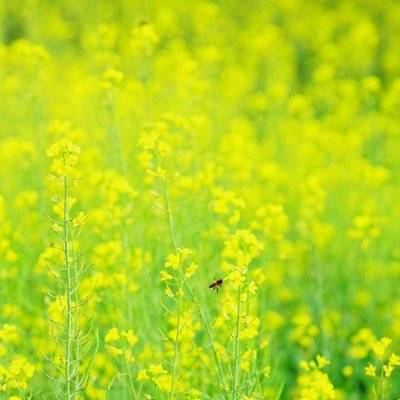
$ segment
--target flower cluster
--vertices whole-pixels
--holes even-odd
[[[7,395],[12,397],[13,394],[18,394],[28,393],[30,382],[35,372],[35,366],[29,361],[27,357],[17,353],[16,350],[19,346],[21,342],[21,336],[17,326],[9,324],[5,324],[0,327],[0,394]]]
[[[390,346],[392,342],[391,338],[384,337],[379,340],[375,340],[372,346],[372,349],[375,359],[373,363],[370,362],[364,369],[365,374],[373,380],[374,386],[374,398],[378,399],[381,398],[385,398],[391,391],[389,383],[391,377],[395,369],[396,368],[400,367],[400,356],[394,353],[389,351]]]
[[[317,355],[315,360],[308,362],[302,361],[300,366],[303,371],[298,380],[298,398],[302,400],[332,400],[337,398],[335,389],[328,376],[323,370],[330,363],[324,356]]]

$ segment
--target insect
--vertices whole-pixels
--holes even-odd
[[[210,287],[208,288],[212,288],[213,290],[217,290],[217,293],[220,287],[221,287],[223,283],[223,279],[219,279],[217,280],[216,280],[208,286]]]

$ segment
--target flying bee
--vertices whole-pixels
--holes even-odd
[[[216,280],[209,285],[209,288],[212,288],[213,290],[217,290],[217,293],[220,287],[221,287],[223,283],[223,279],[218,279]]]

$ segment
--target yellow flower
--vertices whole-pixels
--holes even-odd
[[[198,264],[194,263],[191,263],[187,268],[185,272],[185,277],[186,279],[190,279],[195,272],[198,268]]]
[[[0,329],[0,341],[2,341],[5,343],[17,344],[20,340],[20,337],[17,326],[12,324],[4,324]]]
[[[342,368],[342,373],[346,378],[352,376],[354,372],[354,368],[352,366],[348,365],[347,365]]]
[[[324,357],[320,355],[317,355],[316,358],[318,368],[321,369],[330,364],[330,361],[328,360]]]
[[[72,167],[76,165],[78,161],[78,156],[80,153],[80,148],[67,139],[63,138],[55,142],[47,148],[47,155],[52,159],[51,170],[52,173],[59,177],[64,177],[69,176],[72,170]]]
[[[236,269],[230,273],[227,277],[227,280],[231,282],[234,287],[239,287],[244,281],[245,283],[245,277],[243,273],[238,269]]]
[[[388,347],[391,343],[391,339],[385,337],[381,339],[373,344],[372,348],[376,356],[382,360],[385,355],[385,353]]]
[[[179,268],[181,262],[181,258],[179,254],[171,254],[167,256],[167,259],[164,265],[173,269],[175,269]]]
[[[140,381],[146,381],[150,379],[148,375],[146,370],[144,369],[143,369],[139,371],[137,375],[137,380]]]
[[[250,281],[249,285],[248,283],[247,291],[249,294],[254,295],[257,293],[258,288],[255,282],[254,281]]]
[[[138,341],[138,337],[135,335],[131,329],[130,329],[126,331],[122,331],[121,336],[125,338],[130,346],[134,346],[137,342]]]
[[[160,280],[163,281],[167,281],[173,279],[173,276],[171,275],[167,272],[163,270],[161,271],[160,272]]]
[[[269,377],[271,373],[271,369],[270,365],[268,365],[263,368],[263,373],[264,377],[268,378]]]
[[[302,360],[299,365],[301,369],[306,370],[304,371],[308,371],[310,370],[310,366],[309,365],[306,361]]]
[[[148,369],[149,372],[153,374],[159,375],[160,374],[164,374],[168,372],[163,368],[164,367],[160,364],[151,364]]]
[[[304,372],[299,376],[298,381],[299,390],[300,394],[299,399],[302,400],[321,399],[328,400],[334,400],[336,397],[336,392],[327,374],[322,371],[318,366],[316,362],[312,361],[308,363],[303,362],[301,366]],[[326,364],[326,360],[321,363]]]
[[[391,365],[384,365],[383,368],[384,373],[385,377],[390,377],[394,369],[395,368]]]
[[[105,341],[106,343],[116,341],[118,341],[120,338],[119,330],[115,327],[112,327],[107,333],[105,337]]]
[[[80,154],[80,148],[67,139],[60,139],[48,147],[47,151],[47,155],[52,158],[61,157],[65,157],[69,162],[74,164],[76,159],[74,156]]]
[[[102,76],[102,81],[101,83],[103,88],[107,89],[112,87],[113,86],[117,85],[122,82],[124,78],[124,74],[120,71],[114,68],[107,68],[109,69],[105,70]]]
[[[392,353],[389,359],[389,364],[393,366],[400,366],[400,357],[394,353]]]
[[[123,354],[124,353],[122,349],[115,347],[117,346],[107,345],[106,348],[109,353],[114,356],[119,356]]]
[[[367,367],[364,368],[364,371],[366,375],[372,377],[376,377],[376,367],[374,367],[370,362]]]
[[[160,39],[155,31],[153,26],[147,22],[143,22],[136,27],[132,29],[131,41],[130,42],[131,48],[135,55],[142,55],[147,56],[151,54],[156,46]]]

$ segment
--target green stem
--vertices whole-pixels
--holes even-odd
[[[166,180],[163,180],[163,193],[165,206],[167,217],[170,236],[171,244],[174,250],[176,251],[177,249],[177,245],[174,227],[174,223],[172,214],[170,206],[168,183]]]
[[[219,358],[217,351],[214,344],[215,340],[211,331],[209,324],[205,315],[199,303],[196,298],[192,288],[190,284],[186,280],[186,285],[193,300],[197,307],[207,334],[209,338],[213,352],[214,359],[217,365],[217,368],[224,391],[226,391],[227,386],[225,381],[225,377],[223,371],[222,365]]]
[[[128,383],[130,391],[134,398],[136,399],[138,398],[137,395],[132,378],[132,373],[131,368],[129,364],[129,361],[125,359],[125,367],[128,378]]]
[[[80,343],[81,339],[79,337],[79,301],[79,292],[78,287],[80,282],[80,278],[78,268],[74,243],[73,231],[71,229],[70,235],[71,247],[70,245],[73,262],[73,278],[74,292],[72,300],[75,304],[74,311],[74,331],[76,335],[75,346],[74,350],[75,368],[76,371],[79,371],[81,355],[80,348]],[[75,385],[76,392],[79,388],[79,380],[76,380]]]
[[[215,341],[210,328],[206,317],[200,305],[195,296],[192,288],[188,281],[185,281],[187,287],[191,296],[197,307],[212,346],[213,354],[217,367],[220,377],[221,381],[224,391],[226,391],[226,384],[224,375],[221,363],[214,345]],[[168,186],[168,182],[164,180],[163,183],[163,190],[164,202],[166,211],[171,244],[174,250],[176,251],[178,247],[177,245],[174,224],[173,217],[170,205],[169,193]]]
[[[71,358],[72,344],[72,338],[74,327],[73,328],[72,307],[72,296],[71,292],[72,281],[70,264],[69,259],[69,212],[68,189],[68,180],[66,176],[64,176],[63,184],[64,188],[64,200],[63,231],[63,239],[64,257],[67,279],[66,285],[67,297],[67,327],[65,349],[65,375],[67,390],[66,399],[69,400],[74,398],[71,377],[72,362]]]
[[[180,327],[181,322],[182,304],[182,302],[180,298],[179,301],[179,307],[177,325],[176,330],[174,351],[174,355],[171,376],[171,381],[170,394],[169,399],[172,400],[174,399],[176,380],[176,374],[178,362],[179,346],[179,338],[181,326]]]
[[[236,318],[235,341],[235,349],[234,364],[233,383],[232,396],[232,400],[238,400],[239,374],[239,368],[240,336],[240,308],[241,298],[240,285],[238,286],[237,301],[237,314]]]
[[[176,378],[176,372],[178,363],[179,343],[179,339],[182,308],[182,301],[180,297],[178,300],[179,305],[178,316],[175,339],[174,354],[172,369],[171,374],[171,384],[169,400],[173,400],[175,392]],[[170,206],[168,187],[167,181],[163,179],[163,190],[164,204],[166,211],[171,244],[171,245],[176,252],[178,248],[175,235],[173,218]],[[182,278],[181,283],[180,288],[182,288]]]

